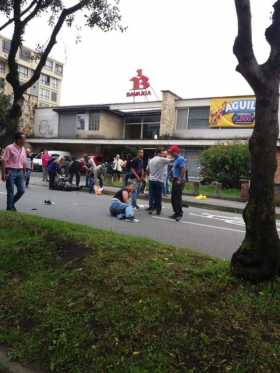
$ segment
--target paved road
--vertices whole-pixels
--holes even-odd
[[[122,233],[150,238],[164,242],[183,248],[191,248],[197,251],[221,258],[230,258],[232,254],[241,242],[244,235],[244,225],[240,215],[229,213],[224,213],[194,208],[186,209],[184,218],[181,223],[174,222],[167,217],[172,213],[169,203],[164,205],[163,213],[162,217],[150,216],[142,209],[137,215],[140,223],[131,223],[120,221],[109,216],[108,209],[111,197],[107,196],[103,196],[97,197],[94,195],[78,192],[69,192],[49,191],[46,187],[31,185],[31,187],[17,205],[18,210],[27,213],[44,216],[81,224],[91,225],[99,228],[103,228]],[[6,198],[4,184],[0,183],[0,209],[5,209]],[[52,201],[56,204],[48,207],[42,203],[46,198]]]

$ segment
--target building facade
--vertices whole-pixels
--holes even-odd
[[[162,91],[162,100],[150,102],[137,102],[114,104],[78,106],[61,106],[36,109],[34,124],[34,137],[29,139],[34,149],[39,150],[46,146],[50,149],[61,150],[67,150],[76,155],[81,155],[85,153],[92,154],[98,152],[103,154],[105,158],[111,158],[113,153],[120,152],[125,153],[127,149],[143,147],[148,155],[158,146],[169,146],[173,144],[179,144],[189,161],[189,174],[194,177],[198,176],[200,167],[199,159],[202,150],[210,146],[237,142],[246,144],[253,131],[254,113],[254,97],[249,97],[183,99],[170,91]],[[220,102],[224,110],[213,108],[213,102],[216,106]],[[217,121],[222,121],[221,127]],[[222,120],[226,121],[224,126]]]
[[[43,70],[39,81],[34,84],[27,92],[25,96],[25,101],[23,109],[23,115],[21,121],[21,126],[29,136],[33,134],[33,129],[35,108],[40,107],[46,107],[55,106],[60,104],[61,91],[61,87],[63,76],[63,64],[60,62],[50,58],[49,57]],[[20,79],[23,83],[30,78],[37,65],[38,61],[36,52],[29,48],[22,46],[19,51],[17,57],[19,76]],[[0,35],[0,90],[7,95],[12,95],[12,88],[6,80],[6,76],[8,72],[8,66],[7,61],[11,43],[10,40]]]

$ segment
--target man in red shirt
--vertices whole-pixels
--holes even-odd
[[[25,191],[25,182],[26,156],[26,152],[24,146],[26,140],[24,134],[20,132],[15,134],[15,142],[7,146],[4,150],[2,161],[2,180],[6,182],[7,196],[7,210],[16,211],[15,204],[22,196]],[[14,195],[14,188],[16,185],[17,191]]]

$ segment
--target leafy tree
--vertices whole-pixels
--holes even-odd
[[[223,187],[232,187],[239,188],[240,184],[240,178],[249,178],[250,160],[250,153],[247,145],[237,144],[230,145],[220,145],[211,147],[201,153],[202,176],[209,181],[217,181],[223,184]]]
[[[0,14],[4,15],[6,19],[4,23],[0,28],[0,32],[9,25],[13,25],[13,32],[8,59],[9,72],[6,78],[11,85],[13,90],[13,103],[10,112],[10,117],[18,121],[22,113],[22,107],[24,100],[24,94],[40,77],[41,72],[51,51],[56,43],[56,39],[64,24],[70,27],[74,24],[77,16],[81,14],[84,20],[84,25],[93,28],[98,28],[105,32],[115,29],[119,29],[123,31],[121,24],[121,17],[119,7],[119,0],[82,0],[78,1],[48,0],[0,0]],[[26,28],[35,18],[48,15],[50,28],[49,40],[45,48],[39,48],[36,58],[38,62],[36,67],[28,81],[21,83],[19,78],[18,67],[16,60],[16,55],[21,47]]]
[[[231,262],[232,274],[253,281],[259,281],[270,279],[279,274],[280,264],[280,243],[276,226],[275,215],[274,186],[274,177],[277,164],[276,159],[277,141],[279,132],[278,123],[279,101],[280,65],[280,0],[275,2],[271,26],[266,29],[265,36],[270,48],[270,55],[265,63],[259,64],[254,52],[252,40],[251,13],[250,0],[235,0],[238,23],[238,34],[234,46],[234,52],[238,60],[237,70],[247,81],[256,95],[256,125],[249,143],[251,158],[251,183],[249,201],[244,212],[244,218],[246,225],[246,236],[241,246],[233,256]]]

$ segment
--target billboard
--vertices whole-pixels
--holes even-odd
[[[250,128],[254,127],[255,123],[255,119],[256,101],[255,97],[240,97],[236,98],[225,98],[213,99],[211,100],[210,109],[209,126],[212,128]]]

